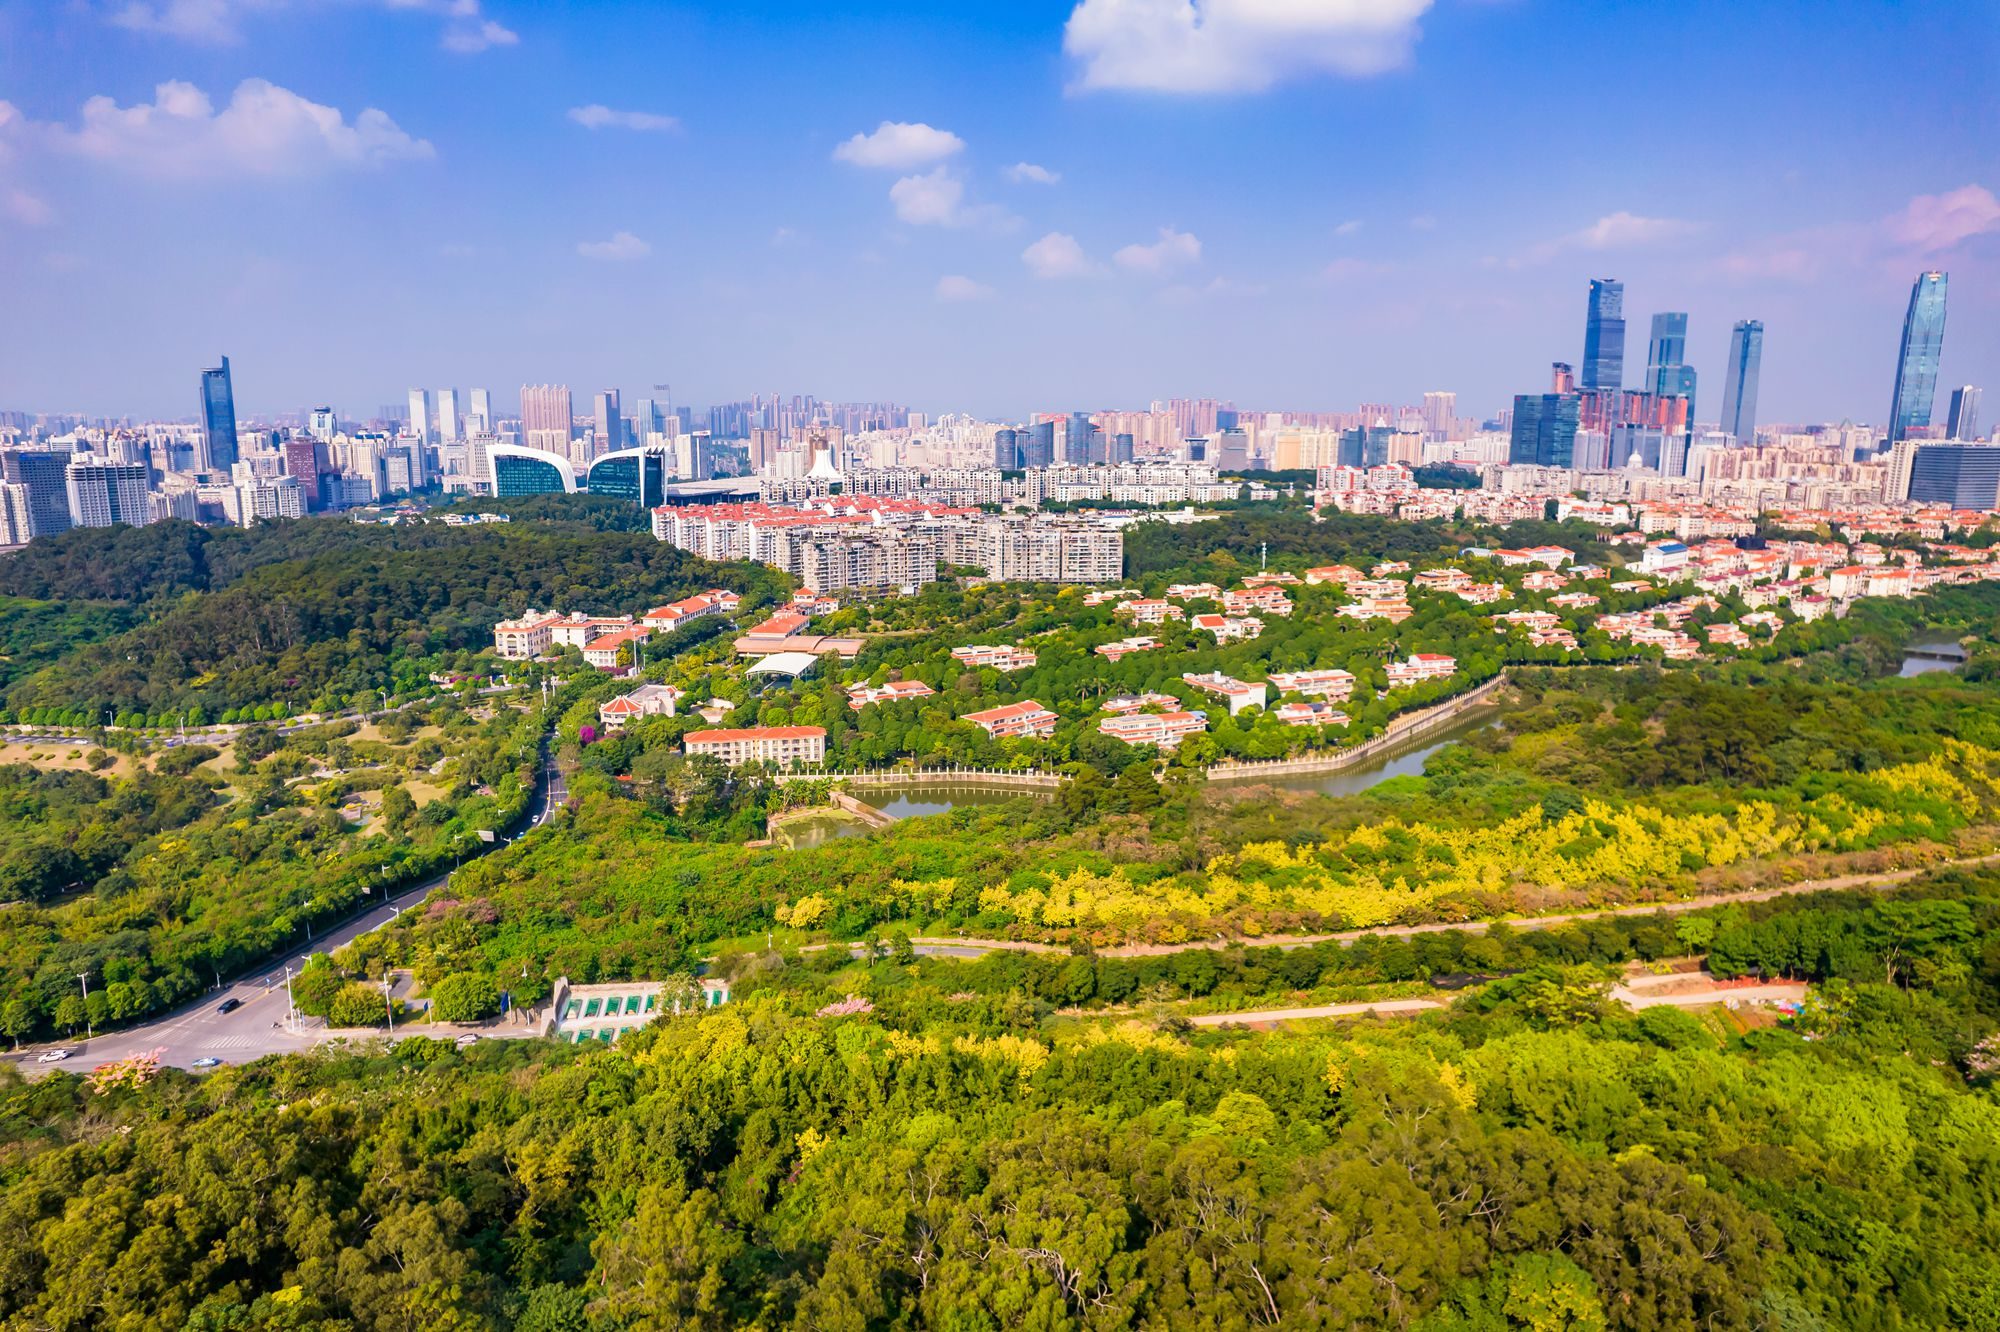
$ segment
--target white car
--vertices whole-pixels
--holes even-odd
[[[470,1033],[465,1033],[456,1038],[455,1044],[461,1048],[465,1047],[477,1042],[479,1038],[476,1034]]]
[[[46,1064],[63,1061],[70,1057],[71,1051],[64,1049],[50,1050],[40,1055],[37,1062]]]

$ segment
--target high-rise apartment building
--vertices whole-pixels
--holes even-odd
[[[1448,439],[1456,426],[1456,392],[1432,391],[1423,395],[1423,417],[1426,434],[1436,439]]]
[[[573,428],[572,398],[567,385],[523,386],[521,390],[521,418],[523,439],[528,442],[536,431],[559,433],[562,440],[567,440]]]
[[[438,437],[440,442],[456,441],[464,437],[459,411],[458,391],[452,387],[437,391],[437,409]]]
[[[1947,434],[1950,439],[1957,441],[1970,441],[1978,438],[1980,403],[1982,392],[1980,388],[1968,385],[1953,390],[1950,401]]]
[[[30,531],[33,536],[51,536],[69,530],[72,525],[68,500],[66,468],[71,456],[51,450],[0,450],[0,482],[19,485],[25,491]]]
[[[1613,279],[1593,279],[1590,284],[1585,340],[1580,385],[1583,389],[1618,389],[1622,387],[1625,332],[1625,323],[1622,312],[1623,283]]]
[[[148,497],[149,468],[143,463],[122,462],[84,455],[70,462],[65,470],[68,504],[73,525],[80,527],[106,527],[118,524],[142,526],[152,521]]]
[[[1741,320],[1734,323],[1725,374],[1720,423],[1722,430],[1733,437],[1739,445],[1749,446],[1755,442],[1755,423],[1764,329],[1761,320]]]
[[[408,394],[409,429],[412,436],[426,443],[438,442],[432,426],[430,391],[412,388]]]
[[[1656,395],[1680,397],[1688,399],[1688,416],[1692,419],[1696,380],[1695,369],[1686,363],[1687,314],[1683,312],[1655,313],[1651,324],[1646,389]]]
[[[1933,270],[1919,275],[1913,286],[1903,328],[1887,440],[1890,445],[1904,438],[1911,429],[1929,426],[1945,328],[1947,274]]]
[[[203,457],[198,461],[203,470],[226,472],[238,459],[233,389],[228,357],[222,356],[220,366],[203,370],[201,377],[201,418],[203,434]]]
[[[27,543],[33,536],[27,489],[24,485],[0,481],[0,548],[17,546]]]

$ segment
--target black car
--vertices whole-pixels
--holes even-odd
[[[221,1014],[229,1014],[242,1006],[242,1000],[232,997],[224,1001],[217,1010]]]

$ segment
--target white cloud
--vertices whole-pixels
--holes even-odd
[[[206,45],[234,45],[244,40],[240,21],[249,14],[275,12],[293,7],[292,0],[104,0],[101,9],[109,23],[137,32],[156,33]],[[440,43],[446,50],[474,54],[496,46],[512,46],[519,42],[518,34],[484,15],[479,0],[349,0],[353,3],[371,3],[380,8],[434,15],[446,20]]]
[[[1433,0],[1080,0],[1065,24],[1064,51],[1082,66],[1072,90],[1120,89],[1181,93],[1234,93],[1262,91],[1287,78],[1326,73],[1362,78],[1406,66],[1420,33],[1418,23]]]
[[[1013,183],[1035,183],[1053,185],[1061,180],[1061,174],[1040,165],[1023,161],[1005,169],[1006,178]]]
[[[591,104],[573,108],[567,113],[570,120],[589,129],[615,128],[651,132],[663,132],[679,130],[681,124],[676,117],[646,112],[615,110],[601,104]]]
[[[1888,219],[1887,232],[1892,241],[1924,255],[1942,253],[1975,236],[2000,231],[2000,201],[1985,187],[1969,184],[1945,194],[1916,196],[1903,211]]]
[[[57,149],[142,175],[166,179],[191,179],[215,176],[305,177],[329,169],[374,167],[397,161],[428,160],[436,155],[429,141],[409,136],[384,111],[367,107],[348,122],[339,109],[316,103],[260,78],[239,83],[226,107],[217,112],[206,93],[183,81],[158,84],[154,102],[122,107],[109,97],[95,96],[85,103],[77,127],[46,126],[46,137]]]
[[[833,154],[834,159],[862,167],[904,170],[933,163],[956,155],[964,149],[966,143],[956,134],[921,123],[892,122],[884,120],[873,133],[857,133],[836,147]]]
[[[1158,273],[1199,260],[1202,252],[1200,240],[1191,234],[1180,232],[1171,227],[1161,227],[1158,240],[1150,244],[1133,244],[1123,247],[1114,253],[1113,259],[1119,266],[1135,272]]]
[[[890,188],[890,197],[899,220],[915,225],[957,226],[961,220],[964,186],[947,168],[940,167],[926,174],[901,178]]]
[[[513,46],[519,43],[519,35],[493,20],[474,20],[454,24],[447,28],[441,41],[444,49],[463,54],[476,54],[497,46]]]
[[[937,299],[948,302],[962,302],[983,300],[992,297],[994,292],[991,287],[961,275],[946,275],[937,282],[935,292]]]
[[[1562,253],[1580,250],[1597,252],[1639,248],[1680,240],[1698,231],[1701,225],[1688,220],[1641,216],[1622,210],[1602,217],[1582,229],[1534,246],[1521,255],[1508,261],[1508,267],[1517,269],[1528,265],[1546,263]]]
[[[55,219],[53,209],[41,198],[23,189],[15,188],[9,190],[0,202],[0,209],[10,219],[22,225],[39,227],[47,225]]]
[[[1034,276],[1041,279],[1062,279],[1093,276],[1101,272],[1101,266],[1090,260],[1074,236],[1052,231],[1023,250],[1022,259]]]
[[[1334,229],[1334,235],[1342,237],[1354,235],[1362,230],[1364,223],[1358,219],[1349,219],[1338,224]]]
[[[576,247],[579,255],[594,260],[618,262],[640,259],[650,254],[652,246],[629,231],[619,231],[607,240],[581,243]]]

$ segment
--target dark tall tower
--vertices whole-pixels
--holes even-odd
[[[1950,400],[1947,435],[1951,439],[1957,441],[1971,441],[1977,439],[1982,391],[1979,387],[1967,385],[1953,390]]]
[[[228,358],[223,355],[220,366],[204,370],[201,377],[201,402],[205,457],[201,462],[205,470],[226,472],[238,459],[233,390]]]
[[[1747,446],[1753,443],[1764,328],[1761,320],[1745,320],[1734,323],[1725,375],[1720,425],[1723,431],[1733,436],[1738,444]]]
[[[1686,413],[1690,423],[1693,419],[1696,376],[1694,369],[1686,363],[1687,314],[1683,312],[1655,313],[1651,323],[1646,389],[1657,396],[1682,398],[1687,400]]]
[[[1914,283],[1904,324],[1887,438],[1890,445],[1906,437],[1910,428],[1929,426],[1945,328],[1947,275],[1939,270],[1922,273]]]
[[[1592,279],[1590,289],[1580,387],[1585,390],[1598,389],[1616,390],[1622,388],[1625,330],[1625,322],[1622,315],[1623,283],[1613,279]]]

